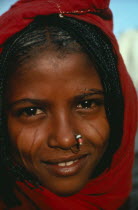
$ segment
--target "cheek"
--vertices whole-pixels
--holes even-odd
[[[42,133],[40,128],[37,126],[23,126],[15,122],[10,123],[10,119],[8,125],[9,138],[11,142],[13,152],[16,156],[15,155],[16,160],[20,161],[27,167],[28,164],[35,164],[37,161],[38,154],[40,151],[41,146],[43,141],[45,137],[43,136],[42,138],[41,133]]]
[[[88,142],[92,144],[95,148],[103,149],[107,146],[110,133],[109,123],[108,122],[106,116],[103,115],[103,116],[96,117],[95,119],[84,121],[82,129],[85,137]]]

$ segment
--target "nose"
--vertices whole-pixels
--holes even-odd
[[[48,143],[49,147],[56,147],[61,148],[65,150],[69,149],[73,146],[77,144],[77,142],[75,136],[73,125],[72,118],[70,114],[69,113],[61,112],[60,113],[56,113],[56,115],[52,117],[52,131],[50,136],[49,137]]]

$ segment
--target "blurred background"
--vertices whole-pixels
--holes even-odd
[[[111,0],[110,7],[113,12],[114,22],[114,32],[118,40],[121,53],[124,59],[124,61],[127,67],[127,69],[135,85],[138,94],[138,0]],[[133,173],[133,187],[132,198],[133,196],[132,203],[132,210],[138,210],[137,202],[138,198],[138,132],[137,134],[136,139],[135,154],[136,152],[135,159],[135,163]],[[0,0],[0,15],[10,8],[11,5],[17,1],[18,0]]]

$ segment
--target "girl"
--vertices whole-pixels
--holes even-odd
[[[109,1],[81,1],[73,2],[36,0],[32,1],[20,0],[6,13],[0,19],[1,30],[0,35],[1,52],[0,61],[0,83],[1,105],[1,158],[0,181],[1,209],[79,209],[104,209],[108,210],[123,209],[128,209],[129,195],[131,191],[131,174],[134,155],[134,141],[137,120],[136,95],[134,88],[126,70],[118,50],[118,46],[112,32],[112,15],[108,5]]]

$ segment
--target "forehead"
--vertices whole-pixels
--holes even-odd
[[[16,72],[11,76],[9,83],[10,95],[14,97],[21,97],[28,94],[28,97],[35,95],[33,94],[41,95],[55,95],[57,92],[57,90],[63,91],[65,95],[76,94],[77,91],[82,90],[94,88],[97,89],[102,89],[101,82],[95,67],[86,54],[80,53],[68,54],[64,56],[60,56],[57,52],[51,51],[46,51],[31,59],[23,65],[18,67]]]
[[[91,74],[96,75],[99,77],[94,63],[95,62],[91,61],[87,54],[83,52],[79,52],[69,53],[64,51],[58,50],[60,51],[50,48],[52,49],[47,50],[43,50],[38,53],[34,54],[22,64],[19,65],[15,68],[17,69],[15,72],[14,76],[19,77],[21,76],[23,79],[23,75],[25,77],[33,72],[37,72],[41,73],[42,72],[50,76],[50,75],[53,76],[59,74],[63,76],[68,73],[73,77],[77,72],[77,74],[81,74],[83,69],[84,70],[86,74]],[[70,74],[71,72],[72,70],[72,74]],[[90,70],[87,69],[92,69]]]

